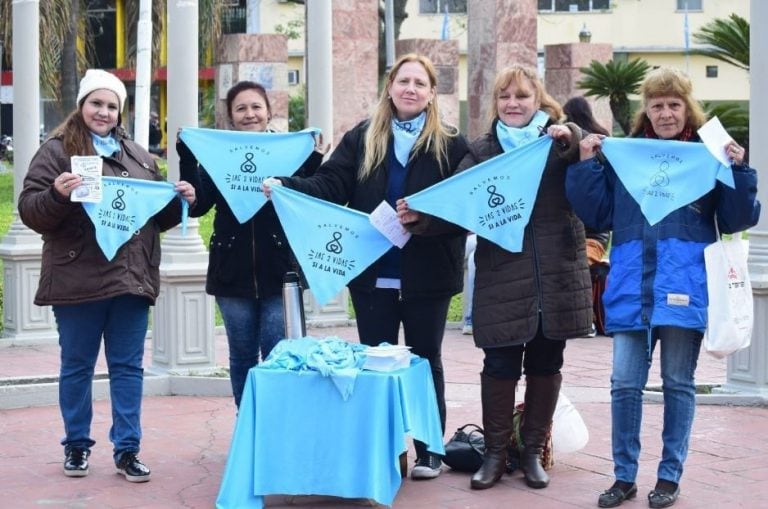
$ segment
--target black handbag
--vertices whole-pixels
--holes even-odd
[[[467,424],[458,428],[451,439],[445,445],[445,455],[443,458],[443,462],[454,470],[473,473],[477,471],[482,465],[485,447],[483,429],[474,424]]]

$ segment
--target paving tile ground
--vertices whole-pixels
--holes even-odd
[[[90,476],[83,478],[68,478],[62,475],[61,422],[57,406],[34,407],[0,411],[0,507],[17,509],[36,508],[214,508],[235,420],[234,406],[230,397],[196,397],[162,396],[145,398],[143,406],[143,435],[141,458],[153,469],[150,483],[131,484],[115,473],[111,458],[109,402],[97,401],[94,406],[93,435],[98,442],[92,451]],[[612,484],[609,389],[611,343],[608,337],[572,340],[567,347],[563,390],[580,412],[589,429],[590,441],[581,451],[556,455],[551,484],[546,490],[527,489],[519,473],[505,476],[494,488],[481,492],[469,489],[469,475],[446,470],[437,480],[416,482],[405,479],[393,508],[485,509],[518,507],[545,508],[595,508],[598,494]],[[689,454],[676,509],[718,509],[766,507],[768,496],[768,408],[698,405]],[[456,427],[468,422],[480,423],[479,376],[482,354],[459,329],[447,329],[443,351],[447,385],[448,437]],[[33,346],[0,346],[0,383],[9,379],[53,377],[58,373],[58,347],[54,344]],[[645,404],[638,498],[622,505],[628,509],[648,508],[646,493],[653,487],[661,446],[662,405],[650,402]],[[368,501],[329,498],[268,496],[267,507],[331,508],[370,506]],[[726,363],[702,353],[696,383],[717,385],[725,382]],[[354,342],[357,334],[352,326],[309,330],[314,336],[336,335]],[[219,335],[216,346],[217,364],[226,365],[226,340]],[[649,384],[660,384],[656,361]],[[151,367],[151,348],[148,342],[146,364]],[[101,359],[97,371],[106,371]],[[415,461],[411,448],[408,462]]]

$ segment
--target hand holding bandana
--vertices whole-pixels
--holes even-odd
[[[553,138],[547,135],[527,144],[499,155],[406,198],[409,208],[436,216],[459,225],[511,252],[518,252],[522,250],[524,230],[529,221]]]
[[[670,213],[693,202],[714,188],[717,179],[731,187],[734,186],[732,168],[724,166],[714,157],[703,143],[637,138],[604,138],[601,148],[623,185],[638,204],[649,224],[655,225]]]
[[[177,194],[172,183],[117,177],[102,177],[102,197],[101,203],[83,203],[82,205],[95,227],[96,239],[106,258],[111,261],[120,247],[133,237],[134,233],[145,225],[149,219],[165,207]],[[182,230],[185,231],[188,203],[182,199]]]
[[[278,133],[235,131],[195,128],[183,128],[180,136],[207,172],[239,222],[244,223],[254,216],[266,201],[262,188],[262,182],[268,176],[291,176],[299,169],[314,149],[315,144],[313,135],[320,132],[315,128],[309,128],[295,133]]]
[[[318,304],[322,306],[332,298],[346,285],[391,248],[392,244],[370,223],[368,214],[357,211],[315,198],[282,186],[273,186],[271,198],[290,245],[295,254]]]

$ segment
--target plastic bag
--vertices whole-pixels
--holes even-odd
[[[707,279],[709,303],[708,308],[708,324],[703,341],[705,351],[717,358],[721,359],[750,345],[753,328],[753,295],[747,267],[748,244],[742,240],[740,234],[735,234],[729,239],[722,239],[706,247],[704,251]]]
[[[553,417],[552,436],[553,448],[557,453],[567,453],[577,451],[585,447],[589,439],[589,432],[580,414],[576,408],[566,396],[561,391],[559,395],[555,411]]]

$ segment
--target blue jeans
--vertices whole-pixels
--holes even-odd
[[[239,407],[248,371],[259,362],[260,352],[262,360],[266,358],[277,343],[284,338],[284,330],[282,296],[277,295],[259,299],[216,296],[216,301],[221,312],[228,340],[229,352],[230,377],[235,404]]]
[[[103,337],[110,382],[110,392],[112,411],[112,424],[109,435],[114,447],[114,457],[118,458],[124,451],[138,452],[141,438],[140,418],[143,383],[143,357],[150,301],[142,297],[131,295],[125,295],[93,302],[69,305],[54,305],[52,309],[58,326],[61,361],[59,389],[59,404],[65,428],[65,437],[61,442],[66,451],[73,447],[88,448],[96,444],[90,435],[92,416],[92,383],[95,366]]]
[[[700,350],[702,334],[695,330],[676,327],[658,327],[653,329],[650,342],[650,352],[660,342],[661,377],[664,400],[664,415],[662,436],[663,446],[661,461],[658,467],[657,478],[678,483],[682,475],[684,462],[687,456],[690,434],[695,411],[695,386],[694,375]],[[642,392],[647,382],[650,362],[648,331],[616,332],[613,339],[613,371],[611,379],[612,443],[615,478],[620,481],[635,482],[638,470],[638,459],[641,447],[640,434],[642,415]]]

